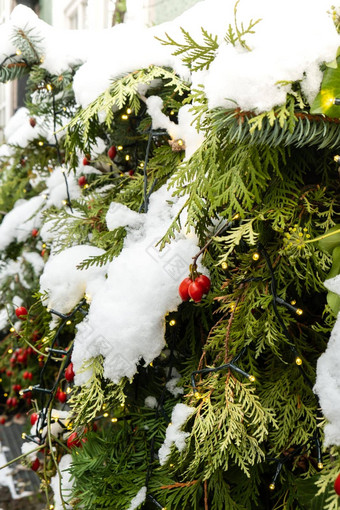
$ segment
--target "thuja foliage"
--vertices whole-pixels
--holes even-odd
[[[126,510],[139,490],[146,489],[146,501],[137,507],[198,510],[303,509],[336,509],[338,499],[331,486],[339,470],[338,449],[325,450],[321,469],[318,441],[322,441],[323,418],[313,388],[317,358],[324,352],[338,309],[335,301],[329,301],[323,283],[337,261],[335,250],[324,250],[317,241],[339,223],[339,175],[332,157],[339,138],[338,119],[312,113],[297,84],[284,105],[259,115],[236,108],[209,110],[204,93],[181,81],[171,70],[153,66],[116,79],[105,92],[84,110],[75,105],[72,90],[73,71],[61,76],[51,76],[39,67],[39,43],[27,34],[18,34],[18,45],[31,64],[29,91],[36,99],[27,103],[31,114],[52,125],[55,132],[67,122],[66,136],[59,133],[55,144],[39,145],[35,139],[24,150],[18,146],[2,165],[0,195],[1,215],[11,211],[17,199],[33,197],[42,191],[52,169],[66,162],[70,175],[79,165],[79,154],[89,157],[97,172],[87,175],[87,184],[71,204],[54,204],[43,210],[44,221],[54,238],[57,251],[84,243],[103,249],[104,254],[84,260],[78,270],[103,265],[120,255],[126,235],[124,226],[109,232],[105,219],[111,203],[118,202],[143,215],[147,199],[166,182],[175,196],[183,197],[187,216],[183,225],[179,214],[158,242],[164,248],[182,228],[196,231],[202,251],[201,260],[211,273],[212,289],[199,305],[188,301],[164,319],[166,347],[150,366],[141,359],[136,377],[116,385],[104,378],[102,357],[94,358],[82,369],[92,371],[89,384],[73,389],[68,404],[71,414],[64,427],[87,437],[82,447],[72,449],[72,494],[66,498],[73,508]],[[14,281],[1,280],[1,303],[7,303],[13,318],[13,299],[18,295],[31,305],[29,320],[19,334],[5,331],[1,345],[3,369],[9,358],[9,349],[32,348],[24,361],[13,360],[14,376],[24,384],[23,372],[31,366],[36,381],[48,357],[44,380],[54,395],[70,386],[63,374],[77,327],[87,313],[87,305],[79,307],[70,321],[50,325],[50,314],[43,305],[45,297],[32,293],[38,289],[37,273],[18,274]],[[144,101],[151,95],[159,95],[164,100],[164,113],[174,121],[181,105],[191,103],[196,125],[206,135],[203,143],[190,159],[184,160],[184,152],[172,150],[167,133],[153,134]],[[158,456],[175,403],[185,403],[194,409],[186,424],[186,447],[181,453],[174,447],[168,460],[160,465]],[[185,43],[175,51],[191,69],[209,68],[218,47],[216,37],[203,31],[206,46],[200,45],[185,31]],[[40,473],[47,489],[49,478],[56,473],[59,457],[70,452],[63,430],[48,440],[57,450],[50,449]],[[31,237],[23,242],[14,241],[1,255],[3,263],[18,262],[28,249],[47,260],[49,248]],[[246,40],[259,20],[245,27],[237,22],[235,7],[235,23],[227,30],[226,41],[248,48]],[[57,336],[64,358],[46,354]],[[120,148],[113,161],[105,153],[111,145]],[[93,153],[99,136],[106,147],[100,154]],[[3,388],[10,391],[13,374],[5,374]],[[28,396],[39,407],[47,400],[37,395]],[[174,374],[178,374],[178,392],[169,385]],[[59,405],[56,399],[49,402],[48,415]],[[34,173],[42,179],[34,188],[30,184]],[[155,405],[146,405],[146,397],[155,396]],[[149,144],[147,170],[143,166]],[[169,37],[166,44],[177,44]],[[140,94],[142,84],[148,92]]]

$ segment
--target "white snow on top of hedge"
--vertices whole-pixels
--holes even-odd
[[[246,28],[251,20],[260,21],[254,28],[254,32],[243,37],[250,51],[238,43],[234,46],[224,40],[229,24],[234,28],[234,10],[235,0],[205,0],[197,4],[172,21],[150,28],[138,27],[134,24],[118,24],[112,28],[99,31],[73,30],[62,30],[51,27],[37,17],[33,11],[21,5],[13,10],[10,21],[0,27],[0,60],[16,51],[9,35],[15,27],[31,28],[40,36],[39,53],[44,59],[42,66],[53,74],[58,74],[77,64],[82,64],[75,75],[74,86],[77,100],[83,107],[96,99],[110,84],[112,79],[126,73],[153,65],[172,67],[179,75],[195,84],[203,84],[211,107],[221,106],[232,107],[236,104],[242,108],[263,111],[285,102],[286,94],[290,89],[290,84],[282,85],[278,82],[301,81],[301,87],[311,102],[319,90],[322,74],[319,68],[320,64],[335,59],[340,37],[328,12],[333,0],[256,0],[240,0],[237,13],[238,27],[242,22]],[[167,33],[178,42],[184,42],[181,27],[200,43],[204,44],[201,27],[218,37],[219,47],[214,61],[208,70],[190,73],[179,56],[172,55],[175,47],[162,45],[154,36],[165,39]]]

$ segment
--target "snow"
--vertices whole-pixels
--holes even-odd
[[[50,485],[53,491],[54,495],[54,510],[68,510],[72,508],[72,505],[67,504],[67,500],[70,498],[73,485],[71,479],[71,475],[68,470],[72,462],[72,456],[69,454],[65,454],[61,459],[59,463],[59,469],[61,476],[61,490],[63,498],[66,502],[64,506],[61,499],[59,479],[60,480],[58,471],[53,478],[52,476]]]
[[[18,200],[12,210],[6,214],[0,226],[0,250],[4,250],[12,241],[22,242],[25,241],[31,234],[33,228],[38,228],[41,220],[38,211],[41,209],[45,199],[41,196],[37,196],[27,200]]]
[[[161,251],[155,246],[163,236],[182,205],[182,200],[172,199],[166,185],[151,195],[148,213],[138,214],[119,204],[111,204],[108,216],[108,228],[115,228],[120,224],[127,225],[127,234],[121,254],[110,262],[107,269],[107,279],[91,293],[91,302],[88,315],[79,325],[75,339],[72,360],[76,374],[75,385],[86,384],[89,374],[80,372],[83,362],[100,355],[104,356],[104,376],[117,383],[124,377],[132,378],[136,374],[138,362],[143,358],[145,363],[149,363],[159,355],[164,346],[164,318],[167,313],[176,309],[181,302],[178,292],[178,285],[188,274],[192,258],[199,250],[196,236],[178,233],[173,241]],[[63,303],[69,298],[70,290],[59,280],[59,302]],[[115,210],[120,221],[114,221]],[[56,275],[54,286],[58,281]]]
[[[158,404],[158,403],[156,398],[152,396],[149,396],[145,398],[145,402],[144,402],[146,407],[153,409],[157,408]]]
[[[13,477],[14,471],[10,466],[6,466],[1,468],[0,473],[0,486],[7,486],[10,490],[11,495],[13,499],[19,499],[27,496],[32,494],[31,492],[25,491],[19,494],[16,492],[16,488]],[[0,456],[0,466],[4,466],[7,464],[8,460],[5,455],[5,450],[9,450],[1,445]]]
[[[167,428],[166,433],[165,439],[158,453],[160,465],[164,465],[166,463],[171,452],[171,448],[174,444],[180,452],[183,451],[186,445],[186,439],[190,434],[186,432],[181,431],[181,429],[188,419],[193,413],[196,409],[181,403],[174,406],[172,413],[171,422]]]
[[[36,119],[37,124],[34,128],[29,124],[30,115],[28,109],[24,107],[18,109],[8,122],[5,129],[5,136],[7,144],[14,145],[24,148],[32,141],[36,139],[45,138],[48,142],[53,143],[55,139],[52,137],[53,129],[52,125],[49,122],[46,126],[46,120],[43,124],[41,116]]]
[[[127,510],[134,510],[145,501],[147,492],[147,486],[146,488],[145,486],[141,488],[137,494],[132,500]]]
[[[106,266],[101,267],[97,266],[90,266],[88,269],[80,270],[76,267],[84,260],[90,257],[103,255],[104,251],[98,248],[86,244],[81,246],[75,246],[64,250],[59,254],[50,256],[45,266],[44,271],[40,279],[40,292],[44,293],[47,292],[48,296],[43,300],[48,308],[52,308],[61,313],[69,313],[79,302],[83,298],[85,293],[90,295],[97,291],[104,285],[105,281]]]
[[[325,435],[324,446],[336,445],[340,447],[340,313],[339,313],[325,351],[318,359],[316,381],[314,388],[314,392],[318,395],[322,411],[327,420],[324,430]],[[340,295],[340,274],[329,280],[324,283],[327,289]]]
[[[166,388],[172,395],[176,397],[179,395],[184,393],[184,388],[182,387],[177,387],[177,385],[180,379],[181,379],[181,375],[180,374],[175,367],[172,367],[170,380],[166,383]]]
[[[56,167],[50,176],[46,181],[47,188],[48,198],[46,202],[46,208],[53,206],[59,208],[63,207],[63,200],[67,200],[67,191],[65,181],[65,176],[67,181],[71,200],[79,198],[81,194],[81,190],[78,184],[77,180],[73,174],[67,174],[67,169],[64,167]]]
[[[150,96],[146,101],[148,114],[152,117],[152,129],[166,129],[172,140],[182,139],[185,143],[186,153],[186,159],[189,159],[192,155],[200,146],[203,142],[204,138],[204,134],[196,129],[193,125],[194,121],[194,117],[191,111],[191,105],[186,105],[180,108],[178,114],[178,124],[172,121],[162,112],[163,102],[161,98],[157,96]]]
[[[205,0],[198,3],[171,22],[148,28],[136,23],[119,24],[110,29],[92,32],[84,31],[61,30],[51,27],[42,21],[29,9],[19,4],[13,11],[10,21],[1,26],[0,35],[1,48],[0,59],[16,51],[8,35],[14,27],[31,27],[41,36],[40,53],[45,58],[42,66],[52,73],[58,74],[77,64],[82,64],[75,75],[74,86],[77,102],[84,107],[97,98],[110,84],[113,78],[152,65],[171,67],[183,78],[195,84],[203,84],[210,108],[221,106],[234,108],[235,104],[244,109],[263,111],[285,102],[286,92],[290,90],[290,85],[281,86],[279,82],[301,80],[302,87],[309,101],[313,100],[319,88],[322,75],[318,66],[325,61],[332,61],[335,57],[340,40],[328,11],[332,4],[332,0],[288,0],[284,3],[280,0],[242,0],[238,5],[237,21],[239,26],[242,21],[246,28],[251,19],[261,21],[253,28],[254,32],[243,37],[250,51],[237,42],[234,46],[223,40],[228,26],[234,27],[234,0]],[[179,56],[172,55],[175,47],[162,45],[154,36],[164,39],[167,32],[177,42],[185,42],[181,27],[188,31],[194,39],[203,44],[202,25],[210,34],[217,35],[219,47],[214,61],[208,70],[201,72],[190,72]],[[124,51],[115,51],[113,58],[107,59],[112,48],[124,48]]]
[[[23,442],[22,446],[21,447],[21,453],[24,455],[26,455],[26,457],[30,462],[34,462],[37,456],[37,449],[36,451],[37,446],[34,442],[30,441],[31,442]]]

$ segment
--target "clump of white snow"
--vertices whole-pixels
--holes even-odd
[[[127,510],[134,510],[144,502],[146,498],[147,490],[147,486],[146,488],[145,486],[141,488],[137,494],[131,501],[130,505]]]
[[[178,124],[172,121],[162,112],[163,104],[163,100],[157,96],[151,96],[146,99],[147,110],[152,119],[152,125],[153,129],[166,129],[172,140],[183,140],[185,144],[186,159],[189,159],[194,152],[200,147],[204,140],[204,133],[197,130],[194,125],[194,117],[191,111],[191,105],[185,105],[179,109],[178,116]]]
[[[145,398],[145,402],[144,402],[146,407],[153,409],[157,408],[158,405],[157,400],[156,398],[152,396],[149,396]]]
[[[318,395],[323,413],[327,420],[324,431],[325,435],[325,446],[335,445],[340,447],[340,312],[328,342],[326,351],[319,357],[317,364],[317,373],[316,382],[314,388],[315,393]],[[326,281],[325,286],[331,291],[340,295],[340,274],[336,277]]]
[[[68,470],[72,462],[72,456],[69,454],[65,454],[61,459],[59,463],[59,469],[61,476],[61,483],[60,479],[58,471],[51,479],[50,485],[53,491],[54,495],[54,510],[68,510],[73,507],[67,503],[70,498],[73,485],[70,472]],[[66,504],[64,505],[61,498],[61,495]],[[61,494],[60,493],[60,482],[61,484]]]
[[[83,362],[100,355],[104,357],[104,376],[117,383],[124,377],[132,378],[136,373],[139,360],[149,363],[159,355],[164,346],[164,318],[167,313],[176,309],[181,302],[178,292],[178,285],[188,274],[192,258],[199,250],[196,236],[187,237],[182,233],[176,234],[175,239],[161,251],[157,245],[180,209],[182,202],[172,198],[165,185],[151,196],[147,214],[134,213],[124,206],[113,204],[108,213],[108,228],[116,228],[119,223],[127,226],[127,234],[121,254],[108,265],[107,278],[93,293],[88,315],[78,326],[72,358],[76,374],[75,382],[79,385],[87,382],[88,374],[80,372]],[[60,286],[60,297],[63,302],[62,294],[68,294],[63,282]],[[114,220],[116,210],[119,221]]]
[[[186,439],[190,434],[187,432],[183,432],[181,429],[188,419],[193,413],[196,409],[181,403],[176,405],[173,409],[171,418],[171,422],[167,428],[166,432],[166,436],[163,444],[159,450],[158,455],[160,464],[164,465],[168,459],[170,455],[172,446],[175,445],[180,452],[183,451],[186,445]]]
[[[43,293],[47,292],[47,296],[44,302],[48,308],[52,308],[62,313],[69,313],[79,302],[83,298],[85,293],[91,295],[96,293],[105,283],[106,266],[91,266],[87,269],[81,270],[76,268],[82,261],[90,257],[103,255],[104,251],[98,248],[87,245],[82,245],[69,248],[56,255],[52,255],[47,262],[40,280],[40,291]]]
[[[26,457],[30,462],[34,462],[37,456],[37,446],[34,442],[30,442],[26,441],[28,442],[24,442],[21,447],[21,453],[24,455],[26,455]]]
[[[45,200],[43,196],[37,196],[27,200],[18,200],[12,210],[6,214],[0,226],[0,250],[4,250],[12,241],[22,242],[25,241],[31,234],[33,228],[39,228],[41,221],[40,213]]]
[[[179,395],[184,393],[184,388],[182,387],[178,387],[177,385],[180,379],[181,379],[181,375],[180,374],[175,367],[172,367],[171,374],[171,378],[168,380],[166,384],[166,388],[172,395],[176,397]]]

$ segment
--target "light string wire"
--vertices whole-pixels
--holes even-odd
[[[37,433],[36,436],[40,442],[42,439],[43,429],[46,425],[46,420],[49,408],[54,398],[56,390],[64,374],[64,370],[61,370],[51,389],[45,388],[44,374],[54,354],[59,354],[65,356],[65,358],[58,361],[64,361],[64,367],[66,367],[69,363],[72,352],[72,347],[67,351],[53,348],[58,342],[60,334],[68,321],[79,311],[84,315],[88,313],[82,308],[86,301],[84,298],[70,314],[63,314],[53,309],[48,310],[50,313],[57,316],[62,319],[61,323],[58,328],[55,334],[50,347],[48,348],[48,355],[43,368],[40,373],[40,380],[38,385],[32,386],[22,391],[23,394],[31,391],[35,391],[41,393],[41,403],[42,409],[40,413],[36,428]],[[46,396],[49,395],[49,397],[46,404]],[[25,436],[29,438],[30,440],[30,436]]]
[[[274,271],[268,252],[260,242],[258,248],[259,252],[263,255],[271,278],[271,285],[272,303],[275,315],[281,327],[284,334],[289,342],[288,345],[291,351],[293,352],[297,366],[306,383],[312,390],[313,386],[312,382],[301,365],[302,361],[294,344],[294,340],[287,328],[278,309],[277,304],[283,305],[296,312],[296,308],[283,300],[277,296],[277,284]],[[290,454],[283,459],[275,459],[277,466],[275,474],[269,488],[273,490],[275,489],[275,484],[283,466],[289,460],[298,454],[311,443],[315,444],[317,455],[318,468],[322,469],[323,465],[322,460],[322,453],[319,428],[317,427],[313,435],[306,445],[300,446]],[[321,416],[319,400],[316,394],[313,392],[315,398],[317,403],[317,418]]]
[[[55,141],[55,145],[57,153],[57,158],[60,166],[62,165],[62,161],[59,142],[56,130],[57,130],[57,116],[54,89],[50,83],[51,89],[52,98],[53,118],[53,134]],[[68,181],[64,171],[62,172],[64,179],[66,188],[67,198],[67,205],[69,206],[71,213],[73,213],[73,209],[72,207],[69,189]]]
[[[166,378],[166,382],[164,386],[160,397],[157,404],[156,411],[156,419],[158,419],[160,413],[161,414],[169,426],[170,422],[170,419],[165,411],[164,406],[166,391],[167,390],[166,386],[167,382],[171,379],[173,367],[174,353],[175,342],[177,334],[176,328],[170,325],[171,329],[171,346],[169,358],[169,368],[168,373]],[[149,461],[146,474],[145,485],[148,491],[149,482],[151,478],[155,456],[155,443],[156,437],[154,434],[150,443],[150,450]],[[151,502],[158,508],[164,510],[164,508],[152,495],[148,493],[146,498]]]

